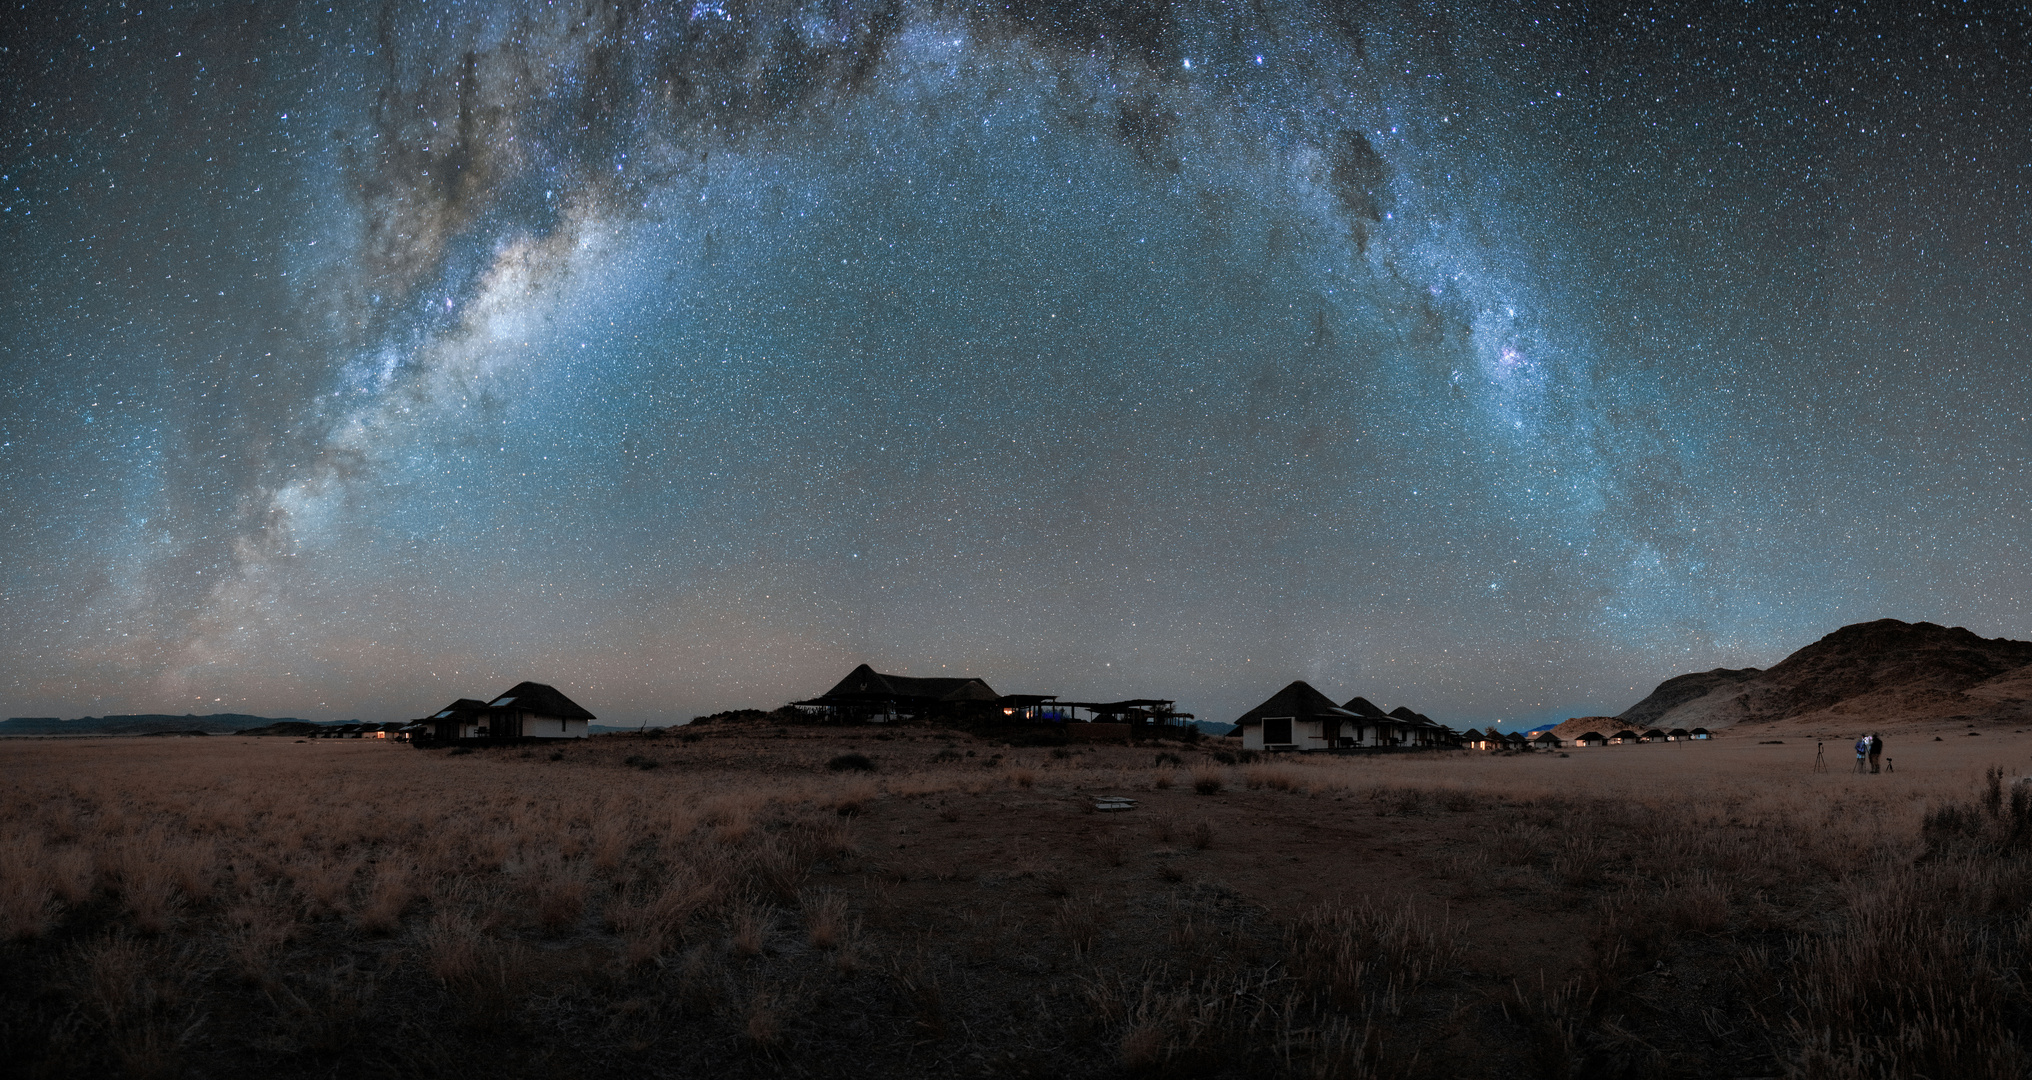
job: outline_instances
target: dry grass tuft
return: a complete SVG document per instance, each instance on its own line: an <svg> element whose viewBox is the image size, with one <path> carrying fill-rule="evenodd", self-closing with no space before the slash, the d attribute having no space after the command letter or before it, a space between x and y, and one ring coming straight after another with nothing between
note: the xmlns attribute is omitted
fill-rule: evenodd
<svg viewBox="0 0 2032 1080"><path fill-rule="evenodd" d="M1243 770L1244 784L1250 791L1265 788L1286 792L1300 792L1306 789L1306 777L1294 766L1279 764L1251 766Z"/></svg>
<svg viewBox="0 0 2032 1080"><path fill-rule="evenodd" d="M1092 950L1098 935L1104 906L1102 898L1096 894L1068 896L1060 900L1054 912L1054 921L1072 948L1075 955L1083 955Z"/></svg>
<svg viewBox="0 0 2032 1080"><path fill-rule="evenodd" d="M846 899L836 891L829 890L805 895L801 905L805 916L810 945L821 950L832 950L839 947L852 932L852 926L849 919Z"/></svg>
<svg viewBox="0 0 2032 1080"><path fill-rule="evenodd" d="M1222 769L1216 766L1205 764L1195 765L1191 772L1193 789L1199 795L1217 795L1225 788L1226 776Z"/></svg>
<svg viewBox="0 0 2032 1080"><path fill-rule="evenodd" d="M1437 974L1458 967L1467 949L1464 938L1448 921L1430 918L1417 903L1409 902L1387 910L1364 904L1327 903L1303 912L1292 927L1289 953L1294 959L1294 973L1304 987L1326 995L1338 1008L1359 1014L1400 1013L1405 1000Z"/></svg>
<svg viewBox="0 0 2032 1080"><path fill-rule="evenodd" d="M774 922L774 911L752 896L743 898L735 904L728 920L729 943L734 955L749 958L760 956L766 948L768 936Z"/></svg>

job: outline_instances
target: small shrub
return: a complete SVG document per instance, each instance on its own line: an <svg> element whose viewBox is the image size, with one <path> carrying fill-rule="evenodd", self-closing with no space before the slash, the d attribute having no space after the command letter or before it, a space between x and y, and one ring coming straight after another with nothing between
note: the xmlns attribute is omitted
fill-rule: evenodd
<svg viewBox="0 0 2032 1080"><path fill-rule="evenodd" d="M629 755L623 759L623 764L645 771L652 770L658 767L659 763L655 760L637 755Z"/></svg>
<svg viewBox="0 0 2032 1080"><path fill-rule="evenodd" d="M856 816L864 812L875 799L879 793L872 783L864 783L852 786L840 795L834 804L834 809L840 816L847 817Z"/></svg>
<svg viewBox="0 0 2032 1080"><path fill-rule="evenodd" d="M1160 752L1155 755L1153 765L1159 767L1168 764L1177 767L1183 767L1185 763L1179 755L1169 752Z"/></svg>
<svg viewBox="0 0 2032 1080"><path fill-rule="evenodd" d="M1050 750L1050 757L1056 760L1064 760L1069 759L1073 756L1071 752L1062 747L1057 747Z"/></svg>
<svg viewBox="0 0 2032 1080"><path fill-rule="evenodd" d="M1303 786L1302 778L1291 768L1284 766L1266 765L1247 769L1244 774L1245 786L1252 790L1266 787L1276 791L1291 792L1299 791Z"/></svg>
<svg viewBox="0 0 2032 1080"><path fill-rule="evenodd" d="M469 755L475 752L473 747L465 746L456 746L449 750L448 756L462 756Z"/></svg>
<svg viewBox="0 0 2032 1080"><path fill-rule="evenodd" d="M1193 824L1188 831L1188 839L1192 847L1198 850L1206 850L1211 848L1214 838L1214 829L1206 819L1201 819Z"/></svg>
<svg viewBox="0 0 2032 1080"><path fill-rule="evenodd" d="M851 753L836 756L827 762L828 770L836 772L853 771L870 772L876 769L875 763L866 755L858 753Z"/></svg>
<svg viewBox="0 0 2032 1080"><path fill-rule="evenodd" d="M1035 771L1027 767L1016 767L1010 771L1010 779L1020 787L1029 788L1034 786L1038 777Z"/></svg>
<svg viewBox="0 0 2032 1080"><path fill-rule="evenodd" d="M1464 812L1476 809L1478 805L1478 801L1472 793L1461 789L1449 789L1440 794L1439 799L1441 806L1446 810L1452 812Z"/></svg>
<svg viewBox="0 0 2032 1080"><path fill-rule="evenodd" d="M1224 775L1220 769L1209 766L1202 765L1195 767L1192 771L1193 787L1195 792L1201 795L1217 795L1223 790L1225 783Z"/></svg>

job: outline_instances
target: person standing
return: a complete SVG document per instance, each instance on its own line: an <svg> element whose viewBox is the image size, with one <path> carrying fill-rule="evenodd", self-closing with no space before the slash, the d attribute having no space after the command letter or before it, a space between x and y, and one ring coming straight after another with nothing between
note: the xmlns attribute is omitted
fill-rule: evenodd
<svg viewBox="0 0 2032 1080"><path fill-rule="evenodd" d="M1872 740L1870 735L1866 733L1859 737L1855 745L1856 764L1855 771L1860 774L1863 770Z"/></svg>
<svg viewBox="0 0 2032 1080"><path fill-rule="evenodd" d="M1870 773L1877 775L1880 771L1880 764L1884 746L1884 741L1880 733L1872 733L1869 738L1868 760Z"/></svg>

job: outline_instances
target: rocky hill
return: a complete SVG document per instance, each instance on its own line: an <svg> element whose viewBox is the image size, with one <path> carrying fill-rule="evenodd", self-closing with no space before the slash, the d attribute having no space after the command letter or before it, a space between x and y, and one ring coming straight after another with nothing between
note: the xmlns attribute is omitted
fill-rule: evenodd
<svg viewBox="0 0 2032 1080"><path fill-rule="evenodd" d="M1734 685L1750 680L1763 673L1757 668L1733 669L1717 668L1710 671L1677 676L1662 683L1645 699L1617 716L1614 721L1621 726L1634 728L1639 731L1661 726L1656 722L1667 713L1681 705ZM1672 724L1668 727L1712 726Z"/></svg>
<svg viewBox="0 0 2032 1080"><path fill-rule="evenodd" d="M1845 728L1910 721L1949 721L1974 723L2032 723L2032 642L1983 638L1964 628L1884 619L1843 627L1767 669L1721 669L1676 677L1661 684L1651 695L1616 717L1625 727L1718 728L1736 724L1794 721Z"/></svg>

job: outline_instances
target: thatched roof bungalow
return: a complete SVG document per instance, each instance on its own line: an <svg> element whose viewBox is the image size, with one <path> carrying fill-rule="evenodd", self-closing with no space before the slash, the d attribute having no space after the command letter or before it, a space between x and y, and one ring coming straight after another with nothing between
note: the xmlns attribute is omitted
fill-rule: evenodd
<svg viewBox="0 0 2032 1080"><path fill-rule="evenodd" d="M1573 739L1571 744L1577 747L1599 747L1607 744L1607 738L1597 731L1589 731Z"/></svg>
<svg viewBox="0 0 2032 1080"><path fill-rule="evenodd" d="M581 739L589 737L589 723L596 717L550 685L525 681L489 701L461 698L436 713L412 722L427 731L427 737L414 740L420 743L441 744L482 740L497 741L528 739Z"/></svg>
<svg viewBox="0 0 2032 1080"><path fill-rule="evenodd" d="M1241 733L1245 750L1302 750L1338 748L1360 728L1363 717L1337 705L1302 679L1291 683L1235 721Z"/></svg>

